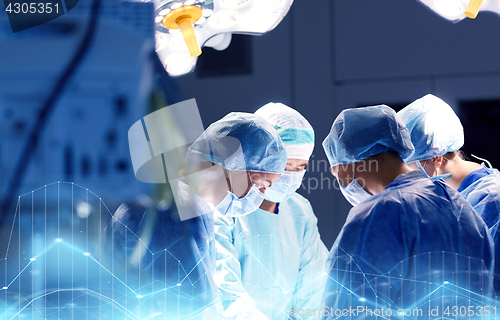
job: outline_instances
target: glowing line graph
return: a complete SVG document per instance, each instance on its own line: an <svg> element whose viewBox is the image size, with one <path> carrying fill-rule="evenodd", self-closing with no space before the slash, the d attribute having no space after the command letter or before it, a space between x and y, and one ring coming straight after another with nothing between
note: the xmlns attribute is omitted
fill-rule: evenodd
<svg viewBox="0 0 500 320"><path fill-rule="evenodd" d="M386 273L380 274L369 272L364 272L355 259L340 247L336 246L337 257L329 257L335 262L328 270L328 281L327 290L329 294L334 294L337 298L326 303L327 305L339 307L344 306L345 301L352 301L347 304L356 308L356 303L351 303L356 299L366 306L377 307L384 307L408 310L429 307L433 302L442 307L444 301L455 301L457 305L461 302L474 306L495 306L497 301L487 292L482 293L483 289L489 289L491 277L482 260L473 258L454 252L431 252L413 256L402 261ZM454 282L451 278L470 284L472 274L476 275L482 285L486 287L480 287L481 292L477 292L466 286L462 286ZM401 285L395 301L391 299L390 284L398 281ZM402 271L405 264L414 267L419 265L422 269L418 272L406 273ZM455 264L455 270L450 271L450 264L444 263L453 261L458 262L459 258L467 262L459 267ZM423 272L421 264L415 262L420 259L428 260L428 272ZM400 299L405 295L413 297L413 303L407 304L408 300L402 304ZM370 288L374 300L365 299L366 293L365 288ZM411 288L412 284L415 284L413 292L405 292L402 290ZM417 288L417 285L427 285L427 289ZM437 270L433 263L441 266L442 270ZM327 318L329 319L339 319L343 316ZM380 318L391 319L381 315ZM409 319L419 319L411 317L405 317ZM478 265L483 267L478 271ZM428 281L424 281L425 277L428 277ZM349 294L353 298L346 298ZM352 265L356 268L348 268ZM358 281L362 278L366 281ZM422 295L422 291L428 291ZM484 319L490 319L487 315Z"/></svg>
<svg viewBox="0 0 500 320"><path fill-rule="evenodd" d="M90 295L100 299L98 305L79 306L85 308L106 308L113 305L112 314L117 311L135 319L142 319L141 313L148 312L148 317L162 315L162 312L156 312L147 305L153 305L151 298L168 292L179 301L190 298L175 292L187 282L192 288L207 274L207 270L196 279L190 277L203 260L199 260L193 268L185 268L181 260L167 249L160 250L153 252L145 242L129 227L115 218L101 198L88 189L73 183L55 182L19 196L6 246L4 258L0 262L5 265L4 287L0 289L0 302L4 298L4 306L0 306L0 318L13 319L20 316L29 309L43 316L47 317L49 311L58 313L83 296L72 294L77 292L84 293L87 303ZM74 213L74 188L84 193L84 202L89 208L91 203L98 202L98 208L91 213L98 216L99 233L102 229L102 213L107 216L108 222L112 221L121 225L126 231L126 235L143 248L146 254L150 255L154 267L155 255L165 255L165 260L173 258L184 275L173 286L154 278L154 275L141 281L140 270L133 270L132 275L139 279L139 287L130 285L126 278L131 269L125 264L125 278L121 277L98 260L103 254L99 251L95 257L89 249L96 239L92 239L90 219L86 219L75 227L76 218L71 214L71 223L63 210L71 202L71 211L66 208L66 212ZM189 310L172 318L183 318L187 316L204 314L205 310L214 307L218 302L214 301L200 307L195 305ZM57 198L47 201L47 189L57 186ZM65 192L61 186L68 186L71 190L71 201L60 194ZM36 290L35 278L40 277L39 272L43 272L41 286ZM99 276L98 285L89 285L90 278ZM71 293L70 301L61 300L60 294ZM36 193L45 195L43 201L35 201ZM108 274L106 286L101 285L103 274ZM57 221L47 221L47 217L55 216L57 209ZM22 204L23 199L29 199L31 207ZM60 271L68 273L64 281L60 276ZM54 289L49 289L48 281L58 286ZM22 233L29 229L32 235L26 236ZM76 268L81 268L81 272L74 277ZM57 280L50 275L49 271L57 274ZM57 295L57 301L47 301L48 296L55 299ZM78 285L72 285L74 279L79 279ZM42 248L35 249L37 240ZM65 224L70 224L71 228L64 230ZM31 284L26 281L26 277L31 278ZM9 261L14 262L14 267L10 267ZM47 211L47 203L53 210ZM71 281L69 282L69 268L71 271ZM116 290L117 284L124 288ZM100 292L110 290L112 294ZM12 249L19 249L15 254ZM98 234L97 241L102 240ZM26 290L27 284L32 286ZM53 238L47 242L47 237ZM23 265L22 260L28 260ZM196 301L197 297L190 297ZM37 271L34 264L38 265Z"/></svg>

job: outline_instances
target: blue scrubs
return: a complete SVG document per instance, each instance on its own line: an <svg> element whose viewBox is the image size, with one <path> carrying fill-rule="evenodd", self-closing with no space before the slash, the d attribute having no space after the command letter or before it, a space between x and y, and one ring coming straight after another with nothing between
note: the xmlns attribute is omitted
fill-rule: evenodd
<svg viewBox="0 0 500 320"><path fill-rule="evenodd" d="M500 219L500 172L495 169L482 168L471 173L464 179L458 190L474 208L483 219L492 233L492 237L496 231L496 227Z"/></svg>
<svg viewBox="0 0 500 320"><path fill-rule="evenodd" d="M426 178L418 170L398 176L383 192L352 208L345 224L331 250L327 264L329 275L324 296L324 306L323 319L337 319L342 312L342 319L376 319L376 310L396 314L400 308L416 308L422 310L414 319L426 319L430 317L429 311L437 306L442 307L444 303L456 305L463 298L477 297L473 293L488 294L491 289L491 275L493 264L493 242L485 224L469 203L454 190L441 180L436 181ZM361 307L366 312L356 313L351 311Z"/></svg>
<svg viewBox="0 0 500 320"><path fill-rule="evenodd" d="M500 234L498 234L498 230L500 223L500 172L496 169L482 168L471 173L464 179L458 190L474 208L483 219L487 225L493 238L495 245L496 254L494 287L497 297L500 293Z"/></svg>

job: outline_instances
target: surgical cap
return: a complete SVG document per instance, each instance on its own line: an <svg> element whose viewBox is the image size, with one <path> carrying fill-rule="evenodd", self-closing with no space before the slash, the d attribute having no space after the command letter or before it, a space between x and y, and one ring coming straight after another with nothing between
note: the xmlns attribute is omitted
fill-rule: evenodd
<svg viewBox="0 0 500 320"><path fill-rule="evenodd" d="M323 146L331 167L338 165L353 163L367 158L374 155L388 151L395 151L403 158L410 156L414 149L410 139L409 132L399 118L394 110L384 105L375 106L343 110L335 120L329 133L323 142Z"/></svg>
<svg viewBox="0 0 500 320"><path fill-rule="evenodd" d="M404 159L408 163L428 159L446 154L446 153L460 149L464 143L464 137L463 128L458 117L450 106L442 100L434 95L429 94L416 100L397 113L410 132L412 142L415 148L414 154Z"/></svg>
<svg viewBox="0 0 500 320"><path fill-rule="evenodd" d="M227 114L224 118L210 125L205 131L188 149L187 156L187 160L191 162L201 162L205 161L212 162L232 171L252 171L281 174L286 166L286 152L279 136L274 128L264 119L254 114L238 112Z"/></svg>
<svg viewBox="0 0 500 320"><path fill-rule="evenodd" d="M277 131L283 143L287 153L287 157L293 159L309 160L314 148L314 141L315 137L313 128L307 120L297 111L281 103L268 103L256 111L255 114L261 116L271 124Z"/></svg>

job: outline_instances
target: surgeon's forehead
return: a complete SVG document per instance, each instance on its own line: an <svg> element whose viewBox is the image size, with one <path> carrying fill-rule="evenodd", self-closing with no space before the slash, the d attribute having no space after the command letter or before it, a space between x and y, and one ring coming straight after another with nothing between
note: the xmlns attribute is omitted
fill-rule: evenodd
<svg viewBox="0 0 500 320"><path fill-rule="evenodd" d="M338 175L340 171L343 172L350 172L348 171L352 170L352 163L348 163L350 164L341 164L334 166L331 167L331 174L338 178Z"/></svg>

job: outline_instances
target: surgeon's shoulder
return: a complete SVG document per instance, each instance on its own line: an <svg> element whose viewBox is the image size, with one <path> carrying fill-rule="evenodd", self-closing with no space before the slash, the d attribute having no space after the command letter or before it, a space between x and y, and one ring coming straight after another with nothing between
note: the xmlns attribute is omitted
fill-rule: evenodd
<svg viewBox="0 0 500 320"><path fill-rule="evenodd" d="M356 221L361 222L367 219L375 219L390 220L399 219L402 213L406 211L406 204L400 192L393 190L384 190L384 191L353 207L349 213L347 221Z"/></svg>
<svg viewBox="0 0 500 320"><path fill-rule="evenodd" d="M491 194L499 194L500 192L500 173L497 169L491 170L492 169L489 170L492 174L485 176L477 180L476 182L472 184L472 187L477 190L486 189L487 189L488 193Z"/></svg>
<svg viewBox="0 0 500 320"><path fill-rule="evenodd" d="M290 202L291 202L296 205L305 206L311 206L309 200L300 194L296 192L285 201Z"/></svg>
<svg viewBox="0 0 500 320"><path fill-rule="evenodd" d="M296 192L287 199L284 203L280 204L282 211L288 209L293 215L298 216L302 215L310 220L314 223L317 223L317 218L314 213L312 206L308 199Z"/></svg>

